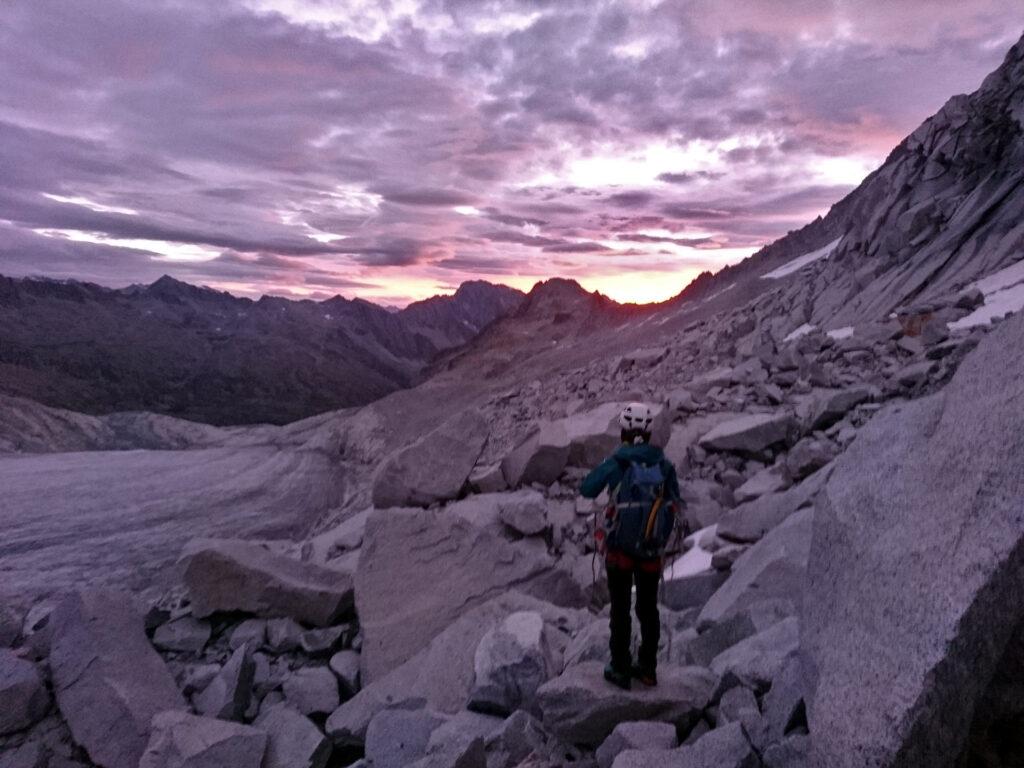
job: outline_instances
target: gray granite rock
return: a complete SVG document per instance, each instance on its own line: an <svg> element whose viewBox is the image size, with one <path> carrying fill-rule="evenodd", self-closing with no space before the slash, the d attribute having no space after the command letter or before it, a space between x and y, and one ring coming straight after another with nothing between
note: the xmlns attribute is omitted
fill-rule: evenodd
<svg viewBox="0 0 1024 768"><path fill-rule="evenodd" d="M669 750L680 746L675 725L666 723L639 721L630 721L618 724L596 751L595 756L599 768L610 768L618 754L626 750Z"/></svg>
<svg viewBox="0 0 1024 768"><path fill-rule="evenodd" d="M591 614L582 611L560 608L514 591L508 591L467 612L447 627L422 650L409 660L378 680L364 684L358 694L341 705L327 720L327 731L337 745L357 747L363 744L368 723L381 710L406 701L416 701L434 710L450 714L463 710L475 680L474 662L476 649L482 637L509 615L518 611L535 611L540 613L551 628L550 638L557 654L562 655L569 635L593 621Z"/></svg>
<svg viewBox="0 0 1024 768"><path fill-rule="evenodd" d="M407 768L426 754L431 735L446 720L443 715L424 709L411 710L395 709L385 709L376 715L369 723L366 734L365 750L366 758L374 768Z"/></svg>
<svg viewBox="0 0 1024 768"><path fill-rule="evenodd" d="M315 626L330 626L351 611L353 606L353 591L351 575L275 553L257 544L235 540L196 540L187 545L182 555L184 567L183 580L191 600L193 614L203 618L217 611L241 611L264 617L288 617Z"/></svg>
<svg viewBox="0 0 1024 768"><path fill-rule="evenodd" d="M249 707L252 694L255 666L249 646L245 645L235 651L221 670L202 691L193 697L193 704L199 714L220 719L241 721Z"/></svg>
<svg viewBox="0 0 1024 768"><path fill-rule="evenodd" d="M211 718L200 717L177 711L166 711L156 714L152 721L152 735L144 753L138 763L138 768L260 768L267 745L267 734L253 727Z"/></svg>
<svg viewBox="0 0 1024 768"><path fill-rule="evenodd" d="M788 656L796 652L799 646L799 618L791 617L774 624L766 629L741 641L712 659L711 669L720 676L731 674L751 688L760 691L766 690L781 670Z"/></svg>
<svg viewBox="0 0 1024 768"><path fill-rule="evenodd" d="M351 650L343 650L333 655L329 662L329 668L337 677L342 695L347 698L353 696L358 692L360 685L360 654Z"/></svg>
<svg viewBox="0 0 1024 768"><path fill-rule="evenodd" d="M611 686L603 677L603 665L599 662L586 662L570 668L560 676L548 682L537 691L537 701L544 725L555 734L571 743L597 746L608 736L618 723L627 720L647 720L671 723L684 729L692 726L709 703L718 681L718 677L707 669L697 667L659 668L659 686L655 688L642 687L627 691Z"/></svg>
<svg viewBox="0 0 1024 768"><path fill-rule="evenodd" d="M802 646L812 744L811 764L842 768L866 764L947 766L963 749L975 712L1001 667L1021 616L1006 606L1019 604L1024 577L1024 538L1020 501L1024 496L1024 463L1008 458L1021 456L1024 427L1024 317L1017 317L994 329L963 362L950 383L937 395L883 409L862 430L838 463L818 503L803 614Z"/></svg>
<svg viewBox="0 0 1024 768"><path fill-rule="evenodd" d="M136 768L149 740L151 720L155 714L168 710L184 710L186 705L170 672L152 647L144 632L142 614L136 610L131 597L117 591L90 589L71 593L59 603L51 617L52 639L49 659L57 703L76 743L84 747L92 761L103 768Z"/></svg>
<svg viewBox="0 0 1024 768"><path fill-rule="evenodd" d="M734 722L706 733L691 744L672 750L628 750L621 753L612 764L614 768L719 768L758 768L760 763L758 756L749 743L740 724Z"/></svg>
<svg viewBox="0 0 1024 768"><path fill-rule="evenodd" d="M332 753L331 743L310 719L286 705L277 705L263 710L253 723L253 727L266 733L268 737L266 751L261 768L325 768Z"/></svg>
<svg viewBox="0 0 1024 768"><path fill-rule="evenodd" d="M288 704L304 715L328 715L338 708L340 701L337 678L328 668L321 665L296 669L285 679L282 688Z"/></svg>
<svg viewBox="0 0 1024 768"><path fill-rule="evenodd" d="M489 527L482 528L439 510L381 510L373 513L368 519L362 553L356 575L358 611L363 638L361 657L363 685L375 681L413 656L461 614L513 585L551 600L582 606L586 599L581 587L569 573L557 568L546 548L528 540L510 542Z"/></svg>
<svg viewBox="0 0 1024 768"><path fill-rule="evenodd" d="M702 609L698 619L698 628L706 627L738 613L755 603L775 600L788 606L787 613L796 613L803 592L812 531L813 509L798 510L748 550L734 563L728 579L711 597Z"/></svg>
<svg viewBox="0 0 1024 768"><path fill-rule="evenodd" d="M518 709L532 710L537 689L555 673L556 661L546 635L544 619L537 611L521 611L509 615L505 620L484 635L477 647L474 660L475 682L468 701L468 708L478 712L506 716Z"/></svg>
<svg viewBox="0 0 1024 768"><path fill-rule="evenodd" d="M50 706L50 696L45 686L43 678L35 664L6 649L0 649L0 730L0 736L23 730L33 725L45 715Z"/></svg>
<svg viewBox="0 0 1024 768"><path fill-rule="evenodd" d="M197 654L206 646L211 636L211 628L208 622L198 620L190 616L185 616L160 625L156 630L153 636L153 644L160 650L185 653Z"/></svg>
<svg viewBox="0 0 1024 768"><path fill-rule="evenodd" d="M457 498L465 485L485 445L489 431L489 425L480 412L474 409L467 409L460 412L415 443L402 449L384 461L374 478L372 494L374 506L380 509L392 507L421 506L426 507L433 503Z"/></svg>
<svg viewBox="0 0 1024 768"><path fill-rule="evenodd" d="M796 421L792 414L785 412L747 415L719 425L700 438L699 444L704 450L735 453L756 457L762 455L771 446L788 443L792 440L796 427Z"/></svg>

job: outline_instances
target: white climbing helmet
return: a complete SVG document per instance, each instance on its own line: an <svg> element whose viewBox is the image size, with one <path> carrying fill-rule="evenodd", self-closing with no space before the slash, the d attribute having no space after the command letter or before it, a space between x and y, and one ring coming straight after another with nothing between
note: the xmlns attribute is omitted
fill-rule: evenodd
<svg viewBox="0 0 1024 768"><path fill-rule="evenodd" d="M653 411L649 406L643 403L634 402L629 404L624 408L619 417L619 423L622 429L631 430L638 430L642 432L649 432L653 421Z"/></svg>

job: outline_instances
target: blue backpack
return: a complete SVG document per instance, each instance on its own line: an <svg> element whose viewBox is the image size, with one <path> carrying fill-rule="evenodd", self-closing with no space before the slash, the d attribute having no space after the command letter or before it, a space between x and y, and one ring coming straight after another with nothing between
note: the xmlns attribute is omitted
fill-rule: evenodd
<svg viewBox="0 0 1024 768"><path fill-rule="evenodd" d="M661 463L649 466L631 461L624 473L622 480L613 492L613 513L606 518L606 539L608 547L634 558L648 560L661 557L669 542L675 523L675 517L672 504L665 501L666 478Z"/></svg>

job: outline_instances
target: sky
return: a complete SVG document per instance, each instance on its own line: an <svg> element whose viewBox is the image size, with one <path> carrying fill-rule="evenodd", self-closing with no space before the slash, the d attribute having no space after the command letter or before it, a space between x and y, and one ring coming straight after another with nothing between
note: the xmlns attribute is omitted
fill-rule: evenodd
<svg viewBox="0 0 1024 768"><path fill-rule="evenodd" d="M113 286L150 282L164 274L244 295L272 294L320 299L339 294L399 306L479 278L527 289L540 279L563 275L621 301L657 301L672 297L703 270L715 271L824 213L880 163L894 146L954 94L974 90L1024 31L1023 0L347 0L3 0L0 11L0 275L81 279Z"/></svg>

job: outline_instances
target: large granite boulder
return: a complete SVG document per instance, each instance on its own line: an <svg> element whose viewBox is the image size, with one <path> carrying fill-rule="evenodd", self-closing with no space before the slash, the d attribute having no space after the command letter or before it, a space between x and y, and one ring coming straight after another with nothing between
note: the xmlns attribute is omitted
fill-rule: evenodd
<svg viewBox="0 0 1024 768"><path fill-rule="evenodd" d="M0 648L0 730L0 736L26 729L42 718L49 708L50 698L38 669L32 662L21 658L12 651Z"/></svg>
<svg viewBox="0 0 1024 768"><path fill-rule="evenodd" d="M353 583L349 574L282 555L256 544L238 540L221 540L199 539L186 545L181 558L184 567L183 581L189 593L193 615L204 617L218 611L240 611L266 617L288 617L314 626L329 626L351 611L353 606Z"/></svg>
<svg viewBox="0 0 1024 768"><path fill-rule="evenodd" d="M797 429L797 422L794 416L787 412L745 415L717 426L701 437L699 441L700 447L709 451L726 452L755 457L761 457L770 447L791 442Z"/></svg>
<svg viewBox="0 0 1024 768"><path fill-rule="evenodd" d="M84 748L93 762L104 768L136 768L150 738L150 723L155 714L168 710L186 710L186 705L170 672L145 635L142 615L135 610L130 596L116 591L91 589L71 593L59 603L50 619L52 630L50 664L57 703L76 743Z"/></svg>
<svg viewBox="0 0 1024 768"><path fill-rule="evenodd" d="M384 461L374 478L372 496L374 506L381 509L390 507L421 506L426 507L435 502L458 498L482 451L489 433L489 426L480 412L470 408L453 417L415 443L400 450Z"/></svg>
<svg viewBox="0 0 1024 768"><path fill-rule="evenodd" d="M374 681L412 657L461 614L515 585L520 590L535 593L553 601L581 605L586 598L569 573L557 568L544 547L537 548L526 542L510 542L490 528L482 528L440 510L379 510L369 517L356 576L357 605L363 638L361 662L363 684Z"/></svg>
<svg viewBox="0 0 1024 768"><path fill-rule="evenodd" d="M1024 520L1021 502L1024 494L1024 316L1000 325L967 356L951 382L936 395L884 409L868 423L842 457L818 500L801 629L813 765L840 768L859 766L953 766L967 748L984 752L987 739L1011 738L1022 725L1014 696L992 695L1006 680L1002 670L1016 669L1018 691L1024 647Z"/></svg>
<svg viewBox="0 0 1024 768"><path fill-rule="evenodd" d="M509 591L465 613L434 638L424 649L392 671L364 687L351 699L343 703L327 720L327 732L338 746L358 747L363 744L368 723L379 711L405 701L417 701L436 711L450 714L463 710L475 683L475 655L481 639L513 613L527 611L537 612L543 617L548 640L556 660L563 656L570 636L592 621L592 617L585 611L561 608L515 591Z"/></svg>
<svg viewBox="0 0 1024 768"><path fill-rule="evenodd" d="M152 736L144 753L138 763L136 768L260 768L267 745L267 734L257 728L221 720L197 716L177 711L165 711L154 716L152 723Z"/></svg>
<svg viewBox="0 0 1024 768"><path fill-rule="evenodd" d="M568 742L596 747L603 742L620 722L631 720L646 720L672 723L682 729L688 729L699 719L705 707L709 705L718 682L717 675L701 667L665 667L659 670L659 685L654 688L639 687L628 691L611 686L603 677L603 664L599 662L585 662L569 668L563 674L547 683L537 691L537 701L544 725L554 733Z"/></svg>
<svg viewBox="0 0 1024 768"><path fill-rule="evenodd" d="M803 591L812 532L813 508L805 508L794 513L738 558L732 567L729 578L709 599L699 614L698 627L702 629L731 617L759 603L771 602L784 614L796 614Z"/></svg>

